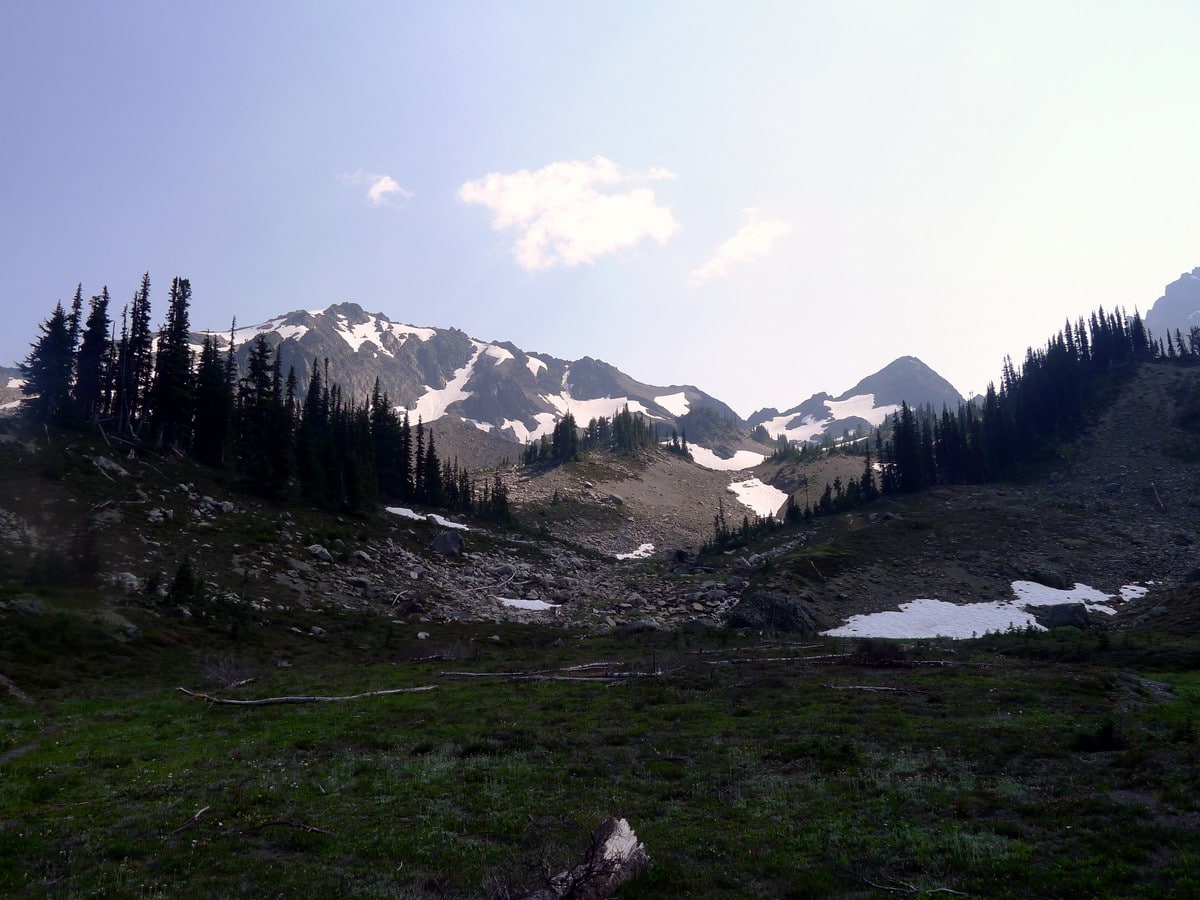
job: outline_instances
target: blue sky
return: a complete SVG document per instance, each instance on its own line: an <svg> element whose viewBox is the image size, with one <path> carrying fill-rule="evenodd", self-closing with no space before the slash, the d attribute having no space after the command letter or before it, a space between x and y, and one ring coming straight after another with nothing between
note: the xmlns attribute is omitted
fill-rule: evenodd
<svg viewBox="0 0 1200 900"><path fill-rule="evenodd" d="M1099 305L1149 308L1167 282L1200 263L1200 87L1196 64L1200 9L1192 2L531 3L49 2L0 4L0 174L4 181L0 251L0 364L23 358L41 320L81 282L89 297L107 283L117 311L149 270L157 325L173 275L193 280L193 326L218 329L350 299L407 324L445 326L562 357L597 356L650 383L693 383L747 414L760 406L790 407L819 389L838 393L900 355L917 355L966 393L983 391L1003 362Z"/></svg>

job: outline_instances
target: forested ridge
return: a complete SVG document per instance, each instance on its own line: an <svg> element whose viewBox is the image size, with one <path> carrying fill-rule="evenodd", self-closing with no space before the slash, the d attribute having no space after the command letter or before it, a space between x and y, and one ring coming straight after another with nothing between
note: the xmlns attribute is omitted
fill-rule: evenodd
<svg viewBox="0 0 1200 900"><path fill-rule="evenodd" d="M58 302L22 365L24 406L34 420L71 428L96 427L109 439L160 454L186 454L209 466L233 470L249 488L274 499L296 494L323 507L368 516L382 501L415 502L501 519L509 517L507 490L498 475L480 484L455 461L440 460L432 429L399 415L377 383L370 399L347 398L329 372L328 361L314 360L307 386L299 385L293 366L284 374L280 355L260 334L252 343L244 371L236 363L232 336L225 352L206 334L197 358L189 342L190 281L176 276L171 283L165 320L157 335L151 330L150 279L147 273L120 315L119 330L111 314L107 287L89 300L86 318L81 284L68 310Z"/></svg>

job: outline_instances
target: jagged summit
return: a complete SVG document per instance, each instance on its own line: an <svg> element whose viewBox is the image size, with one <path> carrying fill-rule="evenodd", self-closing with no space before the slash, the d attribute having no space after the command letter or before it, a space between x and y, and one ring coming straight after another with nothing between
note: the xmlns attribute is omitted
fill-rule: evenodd
<svg viewBox="0 0 1200 900"><path fill-rule="evenodd" d="M1169 333L1173 335L1177 331L1186 336L1192 327L1200 325L1200 266L1189 272L1182 273L1178 279L1165 287L1164 293L1153 305L1145 316L1145 327L1156 337L1163 337Z"/></svg>
<svg viewBox="0 0 1200 900"><path fill-rule="evenodd" d="M749 430L760 423L773 438L782 435L794 441L812 441L876 427L906 399L911 405L957 406L962 398L948 382L914 356L902 356L836 398L822 391L784 413L764 408L744 422L730 406L693 385L650 385L590 355L573 361L521 349L511 342L484 342L458 329L403 324L346 300L319 310L295 310L234 332L235 353L244 363L251 342L261 335L280 350L284 368L294 367L302 384L308 383L314 363L351 399L369 398L377 382L395 406L407 410L411 419L432 423L475 449L470 455L477 463L511 454L513 443L523 444L549 434L568 411L582 427L593 418L613 416L626 407L656 423L665 437L674 429L687 436L697 462L711 468L736 469L751 467L767 457L749 438ZM228 346L228 334L211 333L221 346ZM198 352L201 335L195 337Z"/></svg>
<svg viewBox="0 0 1200 900"><path fill-rule="evenodd" d="M773 408L759 410L748 419L750 427L762 425L771 437L785 436L792 441L815 441L827 436L838 438L848 431L861 432L878 426L906 400L912 406L929 404L940 410L942 404L954 410L963 399L952 385L915 356L902 356L837 397L824 392L817 393L800 404L782 413Z"/></svg>
<svg viewBox="0 0 1200 900"><path fill-rule="evenodd" d="M644 383L591 356L570 362L544 353L528 353L510 342L493 343L476 340L456 328L420 327L395 322L382 313L370 313L354 302L340 302L322 310L289 312L252 327L236 329L233 337L239 358L249 353L249 344L260 335L279 348L285 369L292 365L303 383L310 377L314 361L351 397L369 397L376 382L394 404L427 423L449 419L505 441L523 443L548 434L568 411L582 425L594 417L612 416L626 407L662 424L667 431L691 412L703 408L740 422L729 406L692 385L657 386ZM228 346L228 336L213 333L222 346Z"/></svg>

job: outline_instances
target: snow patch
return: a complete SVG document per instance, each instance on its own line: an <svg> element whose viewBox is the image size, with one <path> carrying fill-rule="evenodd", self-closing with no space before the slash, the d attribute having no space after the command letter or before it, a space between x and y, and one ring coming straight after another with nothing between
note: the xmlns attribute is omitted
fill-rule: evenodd
<svg viewBox="0 0 1200 900"><path fill-rule="evenodd" d="M621 560L632 560L649 558L655 549L655 545L651 543L642 543L636 550L621 554L616 554L616 559Z"/></svg>
<svg viewBox="0 0 1200 900"><path fill-rule="evenodd" d="M538 424L531 430L520 420L503 419L501 430L510 430L517 442L524 443L539 440L542 436L552 434L557 420L553 413L546 412L537 414L533 417Z"/></svg>
<svg viewBox="0 0 1200 900"><path fill-rule="evenodd" d="M280 325L273 330L280 336L281 340L300 339L310 331L309 327L304 325Z"/></svg>
<svg viewBox="0 0 1200 900"><path fill-rule="evenodd" d="M493 358L496 364L509 360L514 359L514 355L507 349L494 345L484 345L483 355Z"/></svg>
<svg viewBox="0 0 1200 900"><path fill-rule="evenodd" d="M728 490L736 495L739 501L760 517L773 517L787 501L788 493L764 483L759 478L752 478L747 480L730 484Z"/></svg>
<svg viewBox="0 0 1200 900"><path fill-rule="evenodd" d="M655 397L654 402L674 416L679 417L685 416L689 410L689 403L684 392L682 391L676 393Z"/></svg>
<svg viewBox="0 0 1200 900"><path fill-rule="evenodd" d="M546 611L557 608L558 604L553 604L540 600L533 600L514 598L497 597L496 599L503 605L508 607L526 610L537 611Z"/></svg>
<svg viewBox="0 0 1200 900"><path fill-rule="evenodd" d="M7 389L20 389L25 383L25 379L21 378L10 378L7 384Z"/></svg>
<svg viewBox="0 0 1200 900"><path fill-rule="evenodd" d="M781 434L791 441L804 442L812 441L821 437L832 422L852 417L862 418L875 427L882 425L886 418L899 410L901 406L894 404L875 406L875 394L868 393L841 400L825 400L824 405L829 414L821 418L806 414L797 424L795 414L777 416L762 423L772 438L778 438Z"/></svg>
<svg viewBox="0 0 1200 900"><path fill-rule="evenodd" d="M336 331L355 352L359 351L364 343L371 342L382 352L389 356L394 356L391 352L385 349L382 344L381 330L379 326L379 320L373 317L369 317L367 322L352 325L343 317L339 315L340 323Z"/></svg>
<svg viewBox="0 0 1200 900"><path fill-rule="evenodd" d="M22 401L12 401L0 405L0 411L4 411L14 409L20 406Z"/></svg>
<svg viewBox="0 0 1200 900"><path fill-rule="evenodd" d="M572 397L568 388L557 395L542 395L541 399L555 408L561 416L568 412L572 413L578 425L584 426L593 418L611 418L622 412L627 405L631 413L641 413L649 415L650 411L639 401L625 397L617 398L608 397L583 400Z"/></svg>
<svg viewBox="0 0 1200 900"><path fill-rule="evenodd" d="M1032 607L1065 603L1083 603L1089 611L1115 614L1114 604L1141 598L1148 592L1143 586L1123 586L1116 597L1077 582L1070 590L1059 590L1029 581L1017 581L1012 584L1014 596L1011 600L980 603L958 604L926 598L900 604L899 610L852 616L843 625L822 633L829 636L918 639L940 637L968 639L990 632L1029 628L1046 631L1028 610Z"/></svg>
<svg viewBox="0 0 1200 900"><path fill-rule="evenodd" d="M540 371L547 368L547 364L542 360L533 356L528 356L526 360L526 366L534 377L536 377Z"/></svg>
<svg viewBox="0 0 1200 900"><path fill-rule="evenodd" d="M453 522L437 514L421 514L409 508L401 507L385 507L385 512L416 521L433 522L445 528L454 530L469 531L469 527L460 523Z"/></svg>
<svg viewBox="0 0 1200 900"><path fill-rule="evenodd" d="M415 417L429 423L443 417L451 404L465 399L471 396L471 392L465 390L485 345L480 345L465 366L457 370L444 387L438 390L426 385L426 392L418 399L410 411L410 418Z"/></svg>
<svg viewBox="0 0 1200 900"><path fill-rule="evenodd" d="M843 419L854 416L862 418L869 422L874 428L882 424L888 416L900 410L900 406L896 404L880 406L875 406L875 397L873 393L854 396L843 401L826 400L826 405L830 410L832 419Z"/></svg>
<svg viewBox="0 0 1200 900"><path fill-rule="evenodd" d="M739 471L753 467L761 463L766 459L765 455L751 451L743 450L736 451L733 457L729 459L723 459L719 457L710 449L690 443L688 447L696 464L711 470L722 471Z"/></svg>

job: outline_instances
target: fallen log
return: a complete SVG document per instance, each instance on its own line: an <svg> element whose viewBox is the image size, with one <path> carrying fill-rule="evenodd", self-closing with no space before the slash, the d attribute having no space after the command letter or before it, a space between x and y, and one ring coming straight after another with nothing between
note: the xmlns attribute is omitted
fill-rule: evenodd
<svg viewBox="0 0 1200 900"><path fill-rule="evenodd" d="M367 698L429 691L437 689L437 685L427 685L410 688L391 689L365 692L351 695L331 696L290 696L243 700L217 697L199 692L195 692L183 687L178 687L177 690L192 698L222 705L247 706L254 706L352 701Z"/></svg>

